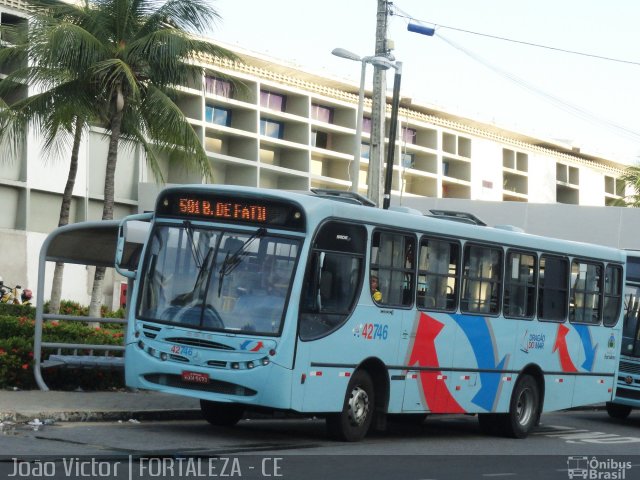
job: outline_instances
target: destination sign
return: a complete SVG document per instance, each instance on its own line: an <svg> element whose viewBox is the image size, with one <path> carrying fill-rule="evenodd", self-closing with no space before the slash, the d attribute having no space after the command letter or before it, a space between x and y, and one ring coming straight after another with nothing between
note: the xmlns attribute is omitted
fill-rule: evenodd
<svg viewBox="0 0 640 480"><path fill-rule="evenodd" d="M268 226L274 226L303 230L305 225L304 219L301 208L297 205L286 201L257 198L249 198L245 196L235 196L227 194L203 193L188 191L176 191L170 190L159 197L156 210L158 216L167 217L176 217L253 224Z"/></svg>

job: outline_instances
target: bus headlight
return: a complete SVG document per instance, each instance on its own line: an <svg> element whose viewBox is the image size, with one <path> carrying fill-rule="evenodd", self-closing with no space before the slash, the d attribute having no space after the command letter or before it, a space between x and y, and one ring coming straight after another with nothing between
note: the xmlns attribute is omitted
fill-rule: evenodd
<svg viewBox="0 0 640 480"><path fill-rule="evenodd" d="M247 369L253 369L254 367L254 363L252 361L248 361L246 365Z"/></svg>

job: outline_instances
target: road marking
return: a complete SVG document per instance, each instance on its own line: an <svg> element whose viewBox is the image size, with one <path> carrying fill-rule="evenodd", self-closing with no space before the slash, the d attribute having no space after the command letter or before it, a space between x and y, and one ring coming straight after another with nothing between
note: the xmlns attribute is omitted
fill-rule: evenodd
<svg viewBox="0 0 640 480"><path fill-rule="evenodd" d="M567 443L610 444L617 444L640 443L640 437L625 437L615 434L591 431L587 430L561 426L547 425L532 434L537 435L542 435L551 438L557 438L563 440Z"/></svg>

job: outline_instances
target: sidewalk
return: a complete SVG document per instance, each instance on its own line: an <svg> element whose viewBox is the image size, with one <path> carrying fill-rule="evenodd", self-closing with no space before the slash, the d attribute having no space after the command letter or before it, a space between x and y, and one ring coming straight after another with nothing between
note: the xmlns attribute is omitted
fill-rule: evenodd
<svg viewBox="0 0 640 480"><path fill-rule="evenodd" d="M43 392L39 390L21 391L6 391L0 391L0 421L25 422L37 419L41 421L80 421L147 420L192 419L201 418L198 400L191 398L154 392L141 391L137 392L76 392L54 391Z"/></svg>

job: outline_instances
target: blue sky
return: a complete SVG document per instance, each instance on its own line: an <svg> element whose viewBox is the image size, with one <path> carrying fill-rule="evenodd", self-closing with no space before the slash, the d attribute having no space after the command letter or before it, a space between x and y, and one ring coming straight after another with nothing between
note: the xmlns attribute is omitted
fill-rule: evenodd
<svg viewBox="0 0 640 480"><path fill-rule="evenodd" d="M399 0L392 2L397 12L436 27L436 37L426 37L407 31L407 19L399 15L390 17L388 36L395 41L395 58L403 63L402 94L452 112L545 138L563 140L588 152L600 154L629 163L636 163L640 157L640 30L637 26L640 19L640 2L634 0L442 0ZM361 55L374 55L377 0L333 0L313 1L291 0L215 0L214 4L223 20L211 30L212 38L298 65L312 71L344 79L355 84L359 81L360 65L331 55L332 48L341 47ZM464 30L598 56L639 63L625 63L560 52L462 32L454 29ZM389 72L388 89L392 86L392 76Z"/></svg>

